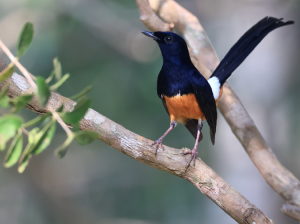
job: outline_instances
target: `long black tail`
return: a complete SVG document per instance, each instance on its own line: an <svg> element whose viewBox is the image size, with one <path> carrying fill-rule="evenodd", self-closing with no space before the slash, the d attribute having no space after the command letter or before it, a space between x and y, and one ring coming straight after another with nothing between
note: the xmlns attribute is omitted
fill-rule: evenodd
<svg viewBox="0 0 300 224"><path fill-rule="evenodd" d="M247 31L228 52L210 77L214 76L218 77L220 84L223 85L224 83L230 76L234 71L255 48L267 34L277 28L294 23L294 21L283 22L282 19L279 19L271 17L265 17Z"/></svg>

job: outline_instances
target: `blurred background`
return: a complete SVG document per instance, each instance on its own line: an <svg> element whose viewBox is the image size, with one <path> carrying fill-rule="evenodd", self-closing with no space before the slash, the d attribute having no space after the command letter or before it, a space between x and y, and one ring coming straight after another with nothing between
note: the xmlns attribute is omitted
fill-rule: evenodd
<svg viewBox="0 0 300 224"><path fill-rule="evenodd" d="M135 1L111 0L0 0L0 38L14 53L19 32L25 21L32 21L35 26L35 36L29 51L22 57L21 61L25 67L35 75L48 76L52 70L52 61L57 55L62 64L63 72L72 74L69 80L58 92L67 97L75 94L88 85L95 86L90 94L93 101L92 108L130 130L154 141L169 127L169 118L156 94L156 80L162 64L162 60L157 44L139 32L147 29L140 21ZM0 223L26 224L31 223L113 224L196 223L206 224L219 223L235 223L232 219L188 182L170 174L153 168L134 160L99 141L84 148L73 143L64 159L57 159L52 152L66 137L65 133L59 129L52 144L44 153L32 159L24 174L18 174L16 166L10 169L0 168ZM245 31L266 15L297 21L294 25L281 28L268 35L235 73L229 81L232 87L240 98L264 137L282 164L290 170L296 177L300 178L300 73L299 54L300 44L300 3L296 0L226 0L179 0L178 2L198 17L220 58L224 56L229 49ZM280 212L283 201L265 182L250 160L220 114L219 119L215 146L211 145L208 130L208 125L204 124L204 140L199 147L199 156L223 178L259 208L276 223L298 223ZM194 139L182 125L180 125L164 139L164 144L178 148L193 147ZM21 114L27 121L36 115L24 109ZM9 64L8 59L0 49L0 56ZM1 161L6 153L0 153Z"/></svg>

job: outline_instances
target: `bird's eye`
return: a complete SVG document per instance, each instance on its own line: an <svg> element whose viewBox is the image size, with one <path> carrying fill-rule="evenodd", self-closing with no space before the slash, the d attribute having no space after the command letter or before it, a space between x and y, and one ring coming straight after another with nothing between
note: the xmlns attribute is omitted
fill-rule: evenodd
<svg viewBox="0 0 300 224"><path fill-rule="evenodd" d="M168 37L164 37L166 38L164 39L167 43L171 43L173 40L174 39L170 36L166 36Z"/></svg>

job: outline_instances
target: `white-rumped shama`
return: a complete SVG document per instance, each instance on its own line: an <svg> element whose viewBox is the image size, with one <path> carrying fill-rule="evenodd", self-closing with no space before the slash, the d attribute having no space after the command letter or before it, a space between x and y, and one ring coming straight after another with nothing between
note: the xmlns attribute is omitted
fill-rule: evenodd
<svg viewBox="0 0 300 224"><path fill-rule="evenodd" d="M161 51L163 59L163 65L158 76L157 85L157 94L161 99L166 110L170 117L170 128L157 140L151 146L156 145L156 154L159 146L163 147L162 140L177 124L177 122L183 123L186 127L196 139L193 150L183 154L192 154L186 166L187 168L194 159L194 166L197 153L197 144L204 138L201 131L203 125L201 121L206 120L210 128L211 143L215 144L215 137L217 122L217 112L216 103L222 93L222 87L225 82L235 70L253 50L267 34L277 28L294 23L293 21L284 22L280 19L269 17L265 17L247 31L234 45L229 51L214 71L207 81L193 64L190 58L186 42L182 37L175 33L171 32L154 32L142 31L143 34L152 38L157 42Z"/></svg>

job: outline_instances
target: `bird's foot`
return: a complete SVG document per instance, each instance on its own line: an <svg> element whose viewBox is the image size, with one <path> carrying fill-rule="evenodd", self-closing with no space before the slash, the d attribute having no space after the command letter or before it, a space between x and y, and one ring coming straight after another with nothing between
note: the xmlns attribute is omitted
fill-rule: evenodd
<svg viewBox="0 0 300 224"><path fill-rule="evenodd" d="M191 155L191 157L186 165L186 169L187 168L189 167L192 160L194 161L194 165L195 167L195 162L198 152L196 147L195 147L191 150L193 151L183 152L182 155L192 154Z"/></svg>
<svg viewBox="0 0 300 224"><path fill-rule="evenodd" d="M156 156L157 153L157 151L159 147L160 145L161 147L164 151L164 148L162 144L162 139L164 138L159 138L158 140L154 141L151 145L151 147L155 145L156 145L155 154Z"/></svg>

